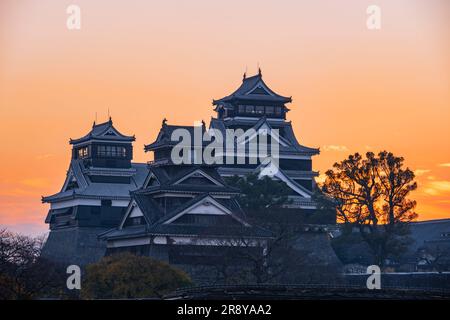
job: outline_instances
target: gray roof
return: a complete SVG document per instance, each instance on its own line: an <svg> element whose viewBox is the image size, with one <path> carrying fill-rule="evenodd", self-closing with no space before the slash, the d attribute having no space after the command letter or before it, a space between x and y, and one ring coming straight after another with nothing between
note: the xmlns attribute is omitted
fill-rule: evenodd
<svg viewBox="0 0 450 320"><path fill-rule="evenodd" d="M239 88L229 95L217 100L213 100L213 105L216 105L231 102L248 100L249 101L259 101L279 103L282 104L291 102L293 100L289 97L285 97L278 94L271 90L263 81L261 71L257 75L250 77L244 77L242 83Z"/></svg>
<svg viewBox="0 0 450 320"><path fill-rule="evenodd" d="M133 198L143 213L147 224L143 226L133 226L115 229L110 230L100 235L101 238L111 239L135 237L154 235L178 235L201 236L228 236L267 237L273 236L270 232L257 226L246 225L238 226L214 226L192 225L168 224L164 223L184 210L212 195L206 193L199 195L180 206L167 213L163 213L161 208L150 196L137 193L133 193ZM217 199L213 197L219 203L229 209L236 218L245 222L245 215L236 200L232 199Z"/></svg>
<svg viewBox="0 0 450 320"><path fill-rule="evenodd" d="M428 245L432 243L442 242L446 242L450 245L450 238L441 236L445 233L450 234L450 219L441 219L439 220L434 220L414 222L410 224L410 230L411 232L410 237L412 237L414 241L409 247L409 252L415 252L419 249Z"/></svg>
<svg viewBox="0 0 450 320"><path fill-rule="evenodd" d="M146 224L146 228L127 227L111 230L101 236L105 238L111 239L155 235L166 235L217 236L244 235L254 237L258 236L265 237L270 236L265 230L251 226L245 222L245 215L236 199L232 196L240 191L234 188L228 187L217 172L216 167L202 166L181 166L167 165L169 166L154 167L150 166L150 170L149 174L153 174L160 184L132 192L132 198L142 212L145 218ZM207 197L211 197L221 205L229 210L234 218L242 222L242 226L214 226L192 225L183 225L167 223L168 221L192 206L199 203ZM181 190L192 195L192 198L180 205L173 208L167 208L168 212L164 212L160 206L153 198L155 192L165 192L175 190ZM223 184L224 185L211 185L205 186L197 181L184 184L173 184L197 170L201 170L205 174ZM220 193L230 196L230 198L224 199L215 197L215 193ZM131 201L127 211L130 212L133 201Z"/></svg>
<svg viewBox="0 0 450 320"><path fill-rule="evenodd" d="M178 141L172 141L172 135L175 130L179 130L183 129L188 131L191 138L191 146L194 146L194 134L196 127L194 126L186 126L172 125L168 125L163 122L162 126L155 141L149 144L144 146L144 151L151 151L157 149L162 146L173 146L178 144ZM202 136L206 127L200 127L202 131Z"/></svg>
<svg viewBox="0 0 450 320"><path fill-rule="evenodd" d="M262 117L257 121L240 120L235 119L225 120L213 118L212 117L209 128L219 130L225 138L227 128L228 129L241 128L245 130L252 129L256 131L265 124L271 129L275 129L279 130L280 138L287 146L279 145L279 150L281 154L307 155L312 156L320 153L320 149L316 148L307 147L300 144L297 139L292 128L291 122L272 121L266 117Z"/></svg>
<svg viewBox="0 0 450 320"><path fill-rule="evenodd" d="M90 132L84 136L80 138L76 139L70 139L70 144L78 144L86 142L93 139L97 140L112 141L131 142L135 140L135 136L127 136L120 133L113 125L112 119L110 117L109 121L103 123L97 124L94 122L93 126Z"/></svg>
<svg viewBox="0 0 450 320"><path fill-rule="evenodd" d="M78 188L72 189L65 191L62 189L59 193L41 198L43 202L54 202L71 199L78 198L103 199L122 200L130 199L130 191L136 190L142 186L148 173L147 164L141 163L132 163L130 169L109 169L108 174L114 177L114 171L118 175L122 175L126 172L128 172L130 176L130 183L95 183L91 182L88 176L88 168L86 168L82 160L73 159L70 164L66 181L73 175L77 182Z"/></svg>

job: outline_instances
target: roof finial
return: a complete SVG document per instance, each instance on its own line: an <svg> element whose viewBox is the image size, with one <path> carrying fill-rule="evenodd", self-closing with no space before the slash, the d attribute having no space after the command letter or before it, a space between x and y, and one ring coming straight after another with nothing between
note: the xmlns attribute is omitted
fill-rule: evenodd
<svg viewBox="0 0 450 320"><path fill-rule="evenodd" d="M262 72L258 61L258 75L261 76L262 74Z"/></svg>
<svg viewBox="0 0 450 320"><path fill-rule="evenodd" d="M248 67L246 65L245 71L243 75L243 80L247 79L246 78L247 70Z"/></svg>
<svg viewBox="0 0 450 320"><path fill-rule="evenodd" d="M165 117L162 122L162 125L163 127L166 126L167 122L167 120Z"/></svg>
<svg viewBox="0 0 450 320"><path fill-rule="evenodd" d="M93 123L93 128L96 124L97 120L97 112L95 112L95 119Z"/></svg>

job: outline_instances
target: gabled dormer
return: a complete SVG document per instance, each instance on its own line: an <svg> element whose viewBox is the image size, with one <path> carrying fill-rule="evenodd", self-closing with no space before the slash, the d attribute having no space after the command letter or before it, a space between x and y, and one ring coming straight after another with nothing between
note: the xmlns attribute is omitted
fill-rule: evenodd
<svg viewBox="0 0 450 320"><path fill-rule="evenodd" d="M224 187L223 183L215 179L200 169L197 169L184 176L178 180L173 183L175 185L194 185L209 186L213 186Z"/></svg>
<svg viewBox="0 0 450 320"><path fill-rule="evenodd" d="M264 116L273 119L285 119L286 114L289 110L285 105L293 100L289 97L285 97L276 93L267 86L263 80L261 71L260 69L257 75L250 77L244 76L241 86L231 94L222 98L217 100L213 100L213 105L215 106L215 110L218 114L218 118L222 119L238 117L247 117L258 118Z"/></svg>
<svg viewBox="0 0 450 320"><path fill-rule="evenodd" d="M98 124L94 123L90 132L86 135L78 139L70 139L70 144L73 144L72 159L83 160L89 166L95 167L116 168L127 168L131 167L131 161L133 156L132 151L132 143L136 138L133 136L126 136L119 132L113 125L112 119L110 117L109 121Z"/></svg>

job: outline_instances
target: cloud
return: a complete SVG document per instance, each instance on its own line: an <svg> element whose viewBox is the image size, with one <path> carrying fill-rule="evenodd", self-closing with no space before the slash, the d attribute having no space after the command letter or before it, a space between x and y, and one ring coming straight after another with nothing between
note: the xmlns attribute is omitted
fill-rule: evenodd
<svg viewBox="0 0 450 320"><path fill-rule="evenodd" d="M418 169L414 171L414 174L417 176L421 176L425 174L430 172L432 170L426 169Z"/></svg>
<svg viewBox="0 0 450 320"><path fill-rule="evenodd" d="M436 196L441 194L450 192L450 181L440 180L433 180L435 181L430 181L427 186L424 190L424 192L430 195Z"/></svg>
<svg viewBox="0 0 450 320"><path fill-rule="evenodd" d="M349 150L346 146L342 145L327 145L323 146L323 148L325 151L344 152L349 151Z"/></svg>
<svg viewBox="0 0 450 320"><path fill-rule="evenodd" d="M438 165L441 167L450 167L450 163L443 163Z"/></svg>

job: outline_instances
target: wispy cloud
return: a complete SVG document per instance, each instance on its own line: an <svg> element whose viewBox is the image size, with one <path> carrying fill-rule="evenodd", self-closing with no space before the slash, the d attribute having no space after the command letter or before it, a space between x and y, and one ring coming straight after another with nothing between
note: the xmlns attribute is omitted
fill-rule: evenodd
<svg viewBox="0 0 450 320"><path fill-rule="evenodd" d="M418 169L414 171L414 174L417 176L422 176L427 173L431 172L431 170L427 169Z"/></svg>
<svg viewBox="0 0 450 320"><path fill-rule="evenodd" d="M324 146L323 147L324 151L344 152L349 151L349 149L344 145L326 145Z"/></svg>
<svg viewBox="0 0 450 320"><path fill-rule="evenodd" d="M450 181L440 180L433 180L435 181L430 181L427 186L424 190L425 193L435 196L450 192Z"/></svg>
<svg viewBox="0 0 450 320"><path fill-rule="evenodd" d="M450 163L443 163L438 165L441 167L450 167Z"/></svg>

